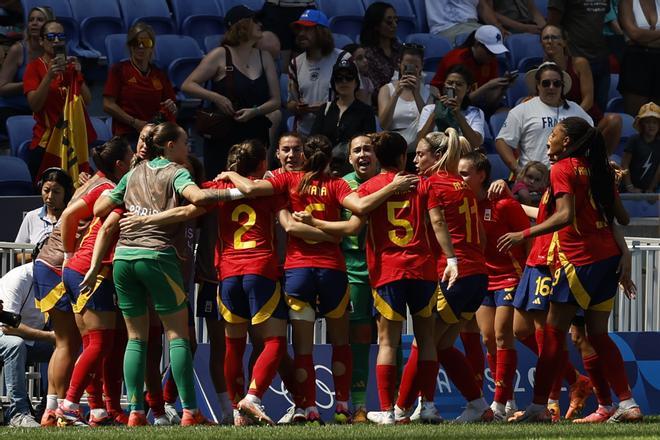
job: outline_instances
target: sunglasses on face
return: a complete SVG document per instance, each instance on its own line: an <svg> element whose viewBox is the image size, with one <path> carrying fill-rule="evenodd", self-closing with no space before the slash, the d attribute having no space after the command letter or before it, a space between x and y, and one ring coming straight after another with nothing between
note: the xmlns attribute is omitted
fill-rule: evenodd
<svg viewBox="0 0 660 440"><path fill-rule="evenodd" d="M544 41L557 41L562 39L562 37L558 35L546 35L542 37L543 42Z"/></svg>
<svg viewBox="0 0 660 440"><path fill-rule="evenodd" d="M349 75L338 75L335 77L335 81L336 83L345 82L350 82L355 80L355 76Z"/></svg>
<svg viewBox="0 0 660 440"><path fill-rule="evenodd" d="M563 81L559 80L542 80L540 83L541 87L545 88L549 88L551 85L555 88L559 88L563 86Z"/></svg>
<svg viewBox="0 0 660 440"><path fill-rule="evenodd" d="M50 42L59 41L65 41L66 39L66 34L64 33L48 33L45 35L45 39Z"/></svg>
<svg viewBox="0 0 660 440"><path fill-rule="evenodd" d="M154 45L154 41L150 38L139 38L131 42L131 46L135 47L152 48Z"/></svg>

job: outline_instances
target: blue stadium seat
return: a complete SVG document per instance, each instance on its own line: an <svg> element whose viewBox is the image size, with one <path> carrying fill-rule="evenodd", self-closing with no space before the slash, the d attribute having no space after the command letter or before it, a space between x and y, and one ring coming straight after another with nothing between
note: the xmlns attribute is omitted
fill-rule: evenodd
<svg viewBox="0 0 660 440"><path fill-rule="evenodd" d="M524 74L530 70L536 68L544 62L542 57L531 56L533 57L526 57L521 59L518 64L517 68L520 74Z"/></svg>
<svg viewBox="0 0 660 440"><path fill-rule="evenodd" d="M508 180L511 172L499 155L500 154L495 153L486 155L491 165L491 181L494 181L500 179Z"/></svg>
<svg viewBox="0 0 660 440"><path fill-rule="evenodd" d="M144 22L152 26L156 34L171 34L176 32L176 27L170 16L170 12L167 5L166 0L118 0L120 5L125 25L127 29L139 21Z"/></svg>
<svg viewBox="0 0 660 440"><path fill-rule="evenodd" d="M288 99L288 83L289 79L288 74L284 73L280 75L280 84L281 106L286 108L286 104Z"/></svg>
<svg viewBox="0 0 660 440"><path fill-rule="evenodd" d="M623 104L624 102L622 97L617 97L610 99L607 104L606 111L606 112L613 113L624 113L624 106Z"/></svg>
<svg viewBox="0 0 660 440"><path fill-rule="evenodd" d="M491 115L489 123L493 139L497 139L500 130L506 119L508 112L501 112Z"/></svg>
<svg viewBox="0 0 660 440"><path fill-rule="evenodd" d="M343 49L346 45L354 43L354 42L350 37L346 35L333 33L333 36L335 47L339 49Z"/></svg>
<svg viewBox="0 0 660 440"><path fill-rule="evenodd" d="M118 3L114 0L95 1L85 0L69 0L74 17L79 24L81 42L88 48L96 51L102 56L108 57L105 46L105 36L111 34L126 32L122 18Z"/></svg>
<svg viewBox="0 0 660 440"><path fill-rule="evenodd" d="M187 97L184 93L180 91L183 83L193 70L199 65L202 60L202 57L187 57L183 58L178 58L173 60L169 65L168 70L167 68L168 77L174 86L177 92L177 100L181 101L184 100L191 100L191 98Z"/></svg>
<svg viewBox="0 0 660 440"><path fill-rule="evenodd" d="M425 47L424 70L436 70L438 63L444 55L452 49L451 43L443 37L425 33L417 33L413 34L410 34L405 41L409 43L419 44Z"/></svg>
<svg viewBox="0 0 660 440"><path fill-rule="evenodd" d="M204 48L206 52L207 53L214 49L218 47L223 36L222 34L215 34L211 35L207 35L204 39Z"/></svg>
<svg viewBox="0 0 660 440"><path fill-rule="evenodd" d="M21 159L17 157L7 156L0 156L0 196L31 195L35 193L30 173L26 163Z"/></svg>
<svg viewBox="0 0 660 440"><path fill-rule="evenodd" d="M156 40L154 59L154 64L160 66L163 70L167 70L172 62L176 59L183 58L192 58L201 59L204 55L198 44L192 37L183 35L157 35Z"/></svg>
<svg viewBox="0 0 660 440"><path fill-rule="evenodd" d="M171 4L176 22L179 30L182 35L187 35L193 37L201 47L204 43L204 36L212 34L219 34L224 33L224 25L221 11L217 3L208 0L204 1L176 0L171 0Z"/></svg>
<svg viewBox="0 0 660 440"><path fill-rule="evenodd" d="M547 17L548 1L549 0L535 0L535 4L541 14L545 17Z"/></svg>
<svg viewBox="0 0 660 440"><path fill-rule="evenodd" d="M617 88L618 86L619 78L619 74L610 74L610 85L608 95L608 101L612 99L617 97L621 97L621 95Z"/></svg>
<svg viewBox="0 0 660 440"><path fill-rule="evenodd" d="M238 5L242 5L246 6L254 11L259 11L262 9L265 2L264 0L216 0L222 14L225 15L233 7ZM213 1L211 0L202 0L205 1Z"/></svg>
<svg viewBox="0 0 660 440"><path fill-rule="evenodd" d="M623 150L629 138L635 134L637 134L637 132L633 127L634 118L626 113L619 113L619 115L622 119L622 127L621 138L618 146L613 153L620 155L623 155Z"/></svg>
<svg viewBox="0 0 660 440"><path fill-rule="evenodd" d="M405 41L408 35L419 31L413 7L408 0L389 0L386 2L393 6L399 19L397 30L397 36L400 41ZM365 10L373 3L381 0L362 0Z"/></svg>
<svg viewBox="0 0 660 440"><path fill-rule="evenodd" d="M106 54L108 61L108 65L112 66L112 65L121 61L129 58L129 54L128 49L126 45L126 34L112 34L106 36L105 39Z"/></svg>
<svg viewBox="0 0 660 440"><path fill-rule="evenodd" d="M660 217L660 203L656 201L652 203L648 201L644 200L629 200L624 198L622 201L624 206L631 217Z"/></svg>
<svg viewBox="0 0 660 440"><path fill-rule="evenodd" d="M31 138L30 140L26 140L21 143L18 148L17 154L15 156L21 159L27 163L28 157L29 148L31 143Z"/></svg>
<svg viewBox="0 0 660 440"><path fill-rule="evenodd" d="M414 12L417 23L417 27L419 32L429 32L426 10L425 5L425 0L410 0L413 7Z"/></svg>
<svg viewBox="0 0 660 440"><path fill-rule="evenodd" d="M27 140L30 141L33 135L33 128L35 124L35 121L32 115L21 115L17 116L12 116L7 119L6 124L10 147L13 156L18 156L19 148L21 144Z"/></svg>
<svg viewBox="0 0 660 440"><path fill-rule="evenodd" d="M320 10L324 12L329 19L331 32L347 35L355 41L358 39L362 26L365 10L363 4L359 1L348 1L338 2L335 0L317 0L316 3Z"/></svg>
<svg viewBox="0 0 660 440"><path fill-rule="evenodd" d="M100 145L112 138L112 133L105 121L101 118L92 116L90 120L97 135L96 144Z"/></svg>
<svg viewBox="0 0 660 440"><path fill-rule="evenodd" d="M507 90L507 99L509 107L512 108L516 105L520 99L529 96L530 94L524 79L525 75L520 73L516 79Z"/></svg>
<svg viewBox="0 0 660 440"><path fill-rule="evenodd" d="M488 123L487 123L485 124L484 125L484 135L483 146L486 151L486 153L496 153L496 151L494 145L494 137L491 132L490 127Z"/></svg>
<svg viewBox="0 0 660 440"><path fill-rule="evenodd" d="M511 66L518 66L521 60L528 57L543 57L544 53L541 44L539 35L529 34L513 34L504 40L505 45L509 50L509 61Z"/></svg>

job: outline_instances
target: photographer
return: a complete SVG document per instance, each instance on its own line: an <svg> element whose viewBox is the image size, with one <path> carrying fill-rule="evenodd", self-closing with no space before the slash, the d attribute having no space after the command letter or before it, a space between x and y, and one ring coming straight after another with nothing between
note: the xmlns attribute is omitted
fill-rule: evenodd
<svg viewBox="0 0 660 440"><path fill-rule="evenodd" d="M54 332L41 330L44 326L44 316L35 306L33 290L32 263L16 267L0 279L0 301L2 305L0 315L0 359L4 364L4 375L6 387L6 392L10 402L9 410L7 414L10 426L26 428L40 427L39 423L32 417L29 397L27 394L25 376L27 362L48 362L53 350L54 340Z"/></svg>

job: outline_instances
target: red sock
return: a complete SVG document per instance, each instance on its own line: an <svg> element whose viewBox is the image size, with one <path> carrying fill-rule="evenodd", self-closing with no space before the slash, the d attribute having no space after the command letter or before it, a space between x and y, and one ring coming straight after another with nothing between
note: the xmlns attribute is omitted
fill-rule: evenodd
<svg viewBox="0 0 660 440"><path fill-rule="evenodd" d="M604 406L608 406L612 405L612 400L609 383L606 379L603 366L598 355L594 354L595 355L588 356L583 359L583 363L586 371L590 378L599 404Z"/></svg>
<svg viewBox="0 0 660 440"><path fill-rule="evenodd" d="M388 411L393 409L393 399L396 386L397 374L397 367L394 365L376 365L376 373L377 385L381 411Z"/></svg>
<svg viewBox="0 0 660 440"><path fill-rule="evenodd" d="M544 333L544 338L541 355L538 360L535 375L535 381L533 403L538 404L546 405L553 382L562 365L562 356L564 351L565 341L565 332L546 323L543 333Z"/></svg>
<svg viewBox="0 0 660 440"><path fill-rule="evenodd" d="M108 356L104 359L103 368L103 391L105 398L105 403L107 411L122 412L121 401L123 374L123 362L127 339L127 332L122 322L121 327L114 330L114 342Z"/></svg>
<svg viewBox="0 0 660 440"><path fill-rule="evenodd" d="M245 381L243 367L243 360L246 344L246 337L235 338L225 337L225 345L226 349L225 356L224 371L228 395L229 399L233 404L237 404L244 396L244 385Z"/></svg>
<svg viewBox="0 0 660 440"><path fill-rule="evenodd" d="M620 351L608 334L600 334L598 335L590 335L589 340L594 348L604 367L604 372L610 385L621 402L622 401L632 398L632 394L630 388L628 379L625 370L624 363Z"/></svg>
<svg viewBox="0 0 660 440"><path fill-rule="evenodd" d="M248 393L256 396L261 399L271 383L276 373L279 365L286 349L286 339L283 337L269 337L264 339L264 348L255 363L252 372L252 379L249 388Z"/></svg>
<svg viewBox="0 0 660 440"><path fill-rule="evenodd" d="M332 366L336 397L336 400L341 401L348 401L350 397L350 392L352 375L353 363L352 353L350 345L346 344L341 346L333 345L332 360ZM343 370L343 374L339 375L335 374L335 364L344 364L338 369Z"/></svg>
<svg viewBox="0 0 660 440"><path fill-rule="evenodd" d="M103 406L102 386L101 379L101 372L102 371L98 370L93 373L91 380L90 379L85 388L85 392L87 393L87 398L90 409L102 408ZM90 339L88 333L82 337L83 352L89 345Z"/></svg>
<svg viewBox="0 0 660 440"><path fill-rule="evenodd" d="M504 404L513 397L513 383L515 376L517 361L517 353L515 349L497 349L497 371L495 383L495 390L494 401Z"/></svg>
<svg viewBox="0 0 660 440"><path fill-rule="evenodd" d="M419 388L422 396L425 401L432 402L434 397L439 367L439 363L437 361L427 360L420 360L418 363L418 376Z"/></svg>
<svg viewBox="0 0 660 440"><path fill-rule="evenodd" d="M418 395L420 388L418 377L419 377L418 370L419 363L418 360L418 347L412 344L408 360L403 370L400 382L398 395L396 405L403 409L407 409L411 407Z"/></svg>
<svg viewBox="0 0 660 440"><path fill-rule="evenodd" d="M296 406L304 409L316 405L316 378L312 354L307 354L305 355L295 355L294 362L296 381L297 394L293 397L296 399ZM298 370L304 370L306 376L304 380L298 380Z"/></svg>
<svg viewBox="0 0 660 440"><path fill-rule="evenodd" d="M576 382L579 373L575 367L569 359L567 350L566 353L566 366L564 372L564 379L570 387Z"/></svg>
<svg viewBox="0 0 660 440"><path fill-rule="evenodd" d="M539 348L537 342L536 335L530 335L525 338L520 340L519 340L522 344L529 348L534 354L538 356L539 354Z"/></svg>
<svg viewBox="0 0 660 440"><path fill-rule="evenodd" d="M454 347L449 348L438 351L438 358L448 377L454 384L468 402L479 398L482 394L481 390L474 379L475 375L473 370L470 364L462 352Z"/></svg>
<svg viewBox="0 0 660 440"><path fill-rule="evenodd" d="M536 329L535 332L535 337L537 345L538 351L537 350L538 355L539 357L543 349L544 339L544 330L542 329Z"/></svg>
<svg viewBox="0 0 660 440"><path fill-rule="evenodd" d="M67 400L74 403L79 403L81 397L86 387L93 383L91 392L92 400L89 407L104 408L102 395L101 376L104 353L104 347L112 346L114 338L114 330L90 330L86 336L87 341L87 345L83 350L76 363L73 370L69 387L66 396Z"/></svg>
<svg viewBox="0 0 660 440"><path fill-rule="evenodd" d="M486 357L488 365L488 367L490 370L491 376L494 381L497 376L497 355L491 355L493 354L487 352Z"/></svg>
<svg viewBox="0 0 660 440"><path fill-rule="evenodd" d="M176 402L178 395L178 389L174 380L172 372L170 367L170 371L164 386L163 389L163 398L166 403L174 404Z"/></svg>
<svg viewBox="0 0 660 440"><path fill-rule="evenodd" d="M548 398L552 400L559 400L561 395L561 389L563 381L565 377L564 371L566 371L568 362L568 353L566 349L563 349L559 355L560 361L558 368L554 374L554 378L550 392Z"/></svg>
<svg viewBox="0 0 660 440"><path fill-rule="evenodd" d="M481 342L481 338L479 333L471 333L461 332L460 337L463 344L466 358L472 368L472 370L475 374L474 378L479 388L483 389L483 373L485 360L484 358L484 354Z"/></svg>

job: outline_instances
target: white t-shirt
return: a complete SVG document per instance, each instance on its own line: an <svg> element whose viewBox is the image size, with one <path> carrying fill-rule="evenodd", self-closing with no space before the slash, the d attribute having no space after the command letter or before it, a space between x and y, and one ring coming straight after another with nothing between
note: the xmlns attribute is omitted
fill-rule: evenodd
<svg viewBox="0 0 660 440"><path fill-rule="evenodd" d="M468 106L462 113L466 119L467 123L473 130L481 135L483 140L485 136L484 132L485 116L482 110L473 106ZM421 112L417 129L419 133L430 117L434 117L435 104L429 104L424 107ZM463 134L459 129L459 134Z"/></svg>
<svg viewBox="0 0 660 440"><path fill-rule="evenodd" d="M15 240L15 243L26 243L35 244L39 243L44 236L51 233L55 224L46 217L46 206L28 212L24 217Z"/></svg>
<svg viewBox="0 0 660 440"><path fill-rule="evenodd" d="M593 127L593 120L578 104L572 101L566 101L568 109L563 106L555 107L548 106L537 96L524 103L519 104L510 111L496 139L501 139L512 148L519 149L520 154L518 163L521 168L531 161L538 161L550 166L550 162L547 153L547 140L554 126L565 118L576 116L585 119Z"/></svg>
<svg viewBox="0 0 660 440"><path fill-rule="evenodd" d="M396 103L392 118L390 130L399 132L406 140L409 146L415 142L416 138L416 128L420 115L417 105L414 99L409 101L399 97ZM430 95L430 86L427 84L421 84L420 94L423 101L426 102ZM386 85L388 88L390 96L394 96L395 90L394 86L391 82Z"/></svg>
<svg viewBox="0 0 660 440"><path fill-rule="evenodd" d="M0 299L3 303L3 310L21 315L21 322L27 326L37 329L43 329L45 322L44 316L41 312L35 305L33 282L32 262L16 267L4 275L0 280ZM26 344L33 345L33 341L25 340Z"/></svg>
<svg viewBox="0 0 660 440"><path fill-rule="evenodd" d="M452 27L457 24L469 21L477 21L477 6L480 0L425 0L425 4L426 8L428 25L431 33L436 34Z"/></svg>

